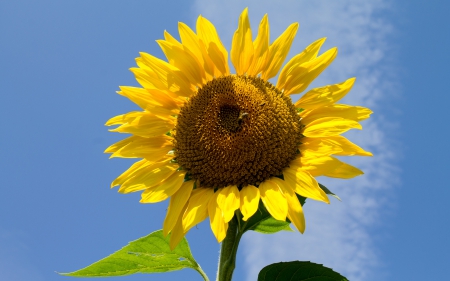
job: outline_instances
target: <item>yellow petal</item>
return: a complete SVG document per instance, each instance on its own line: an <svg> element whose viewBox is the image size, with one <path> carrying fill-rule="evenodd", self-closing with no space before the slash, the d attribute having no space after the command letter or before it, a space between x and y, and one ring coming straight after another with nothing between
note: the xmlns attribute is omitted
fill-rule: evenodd
<svg viewBox="0 0 450 281"><path fill-rule="evenodd" d="M187 203L193 189L195 181L191 180L183 183L177 192L176 192L171 196L163 226L163 233L165 236L174 228L176 223L178 219L182 217L183 212L187 206Z"/></svg>
<svg viewBox="0 0 450 281"><path fill-rule="evenodd" d="M311 174L314 177L320 176L329 171L336 169L340 164L338 161L335 161L336 158L329 156L325 156L321 157L311 157L313 158L300 157L290 162L290 167L299 167Z"/></svg>
<svg viewBox="0 0 450 281"><path fill-rule="evenodd" d="M283 174L284 178L288 185L294 189L296 193L304 197L309 198L327 203L329 203L329 200L326 194L319 186L317 181L307 172L297 167L292 167L284 170Z"/></svg>
<svg viewBox="0 0 450 281"><path fill-rule="evenodd" d="M248 16L248 8L245 8L239 18L239 22L238 27L234 34L232 42L231 52L230 54L231 60L236 70L236 74L241 75L245 74L249 67L253 59L254 49L253 50L252 33Z"/></svg>
<svg viewBox="0 0 450 281"><path fill-rule="evenodd" d="M235 210L239 209L240 203L240 196L239 191L236 185L232 185L224 188L219 189L216 193L218 193L217 200L217 204L222 211L225 222L227 223L233 218Z"/></svg>
<svg viewBox="0 0 450 281"><path fill-rule="evenodd" d="M205 70L206 78L207 82L213 79L214 77L218 77L222 76L221 72L219 70L215 65L213 61L209 55L208 55L205 43L203 41L199 40L200 50L202 52L203 58L203 66Z"/></svg>
<svg viewBox="0 0 450 281"><path fill-rule="evenodd" d="M317 119L308 124L309 123L302 123L306 125L304 129L303 135L307 137L326 137L338 135L343 133L349 130L354 128L358 129L362 129L361 125L358 122L351 120L341 118L327 117L318 119Z"/></svg>
<svg viewBox="0 0 450 281"><path fill-rule="evenodd" d="M141 198L140 203L156 203L165 200L171 196L176 192L177 192L183 183L186 172L184 171L177 171L169 177L159 184L153 187L147 189L141 194Z"/></svg>
<svg viewBox="0 0 450 281"><path fill-rule="evenodd" d="M334 153L335 155L346 156L351 156L355 155L362 156L373 156L372 152L368 152L363 149L342 136L336 136L332 137L327 137L327 142L340 148L341 150L340 152Z"/></svg>
<svg viewBox="0 0 450 281"><path fill-rule="evenodd" d="M162 70L154 67L141 57L135 59L138 67L133 67L129 69L133 72L136 79L142 87L149 91L161 91L167 93L174 98L187 97L193 94L195 90L185 76L179 69L161 60L157 63L161 63L168 69L165 69L166 73Z"/></svg>
<svg viewBox="0 0 450 281"><path fill-rule="evenodd" d="M150 75L148 78L150 83L162 83L167 90L178 95L183 96L189 96L192 94L190 81L188 79L178 68L164 61L149 54L141 52L140 54L142 61L146 66L153 71L154 75Z"/></svg>
<svg viewBox="0 0 450 281"><path fill-rule="evenodd" d="M205 70L207 79L210 80L214 76L215 72L215 68L213 62L207 53L206 47L203 43L193 31L185 24L180 22L178 26L180 37L184 47L190 50L197 58L200 62L204 69Z"/></svg>
<svg viewBox="0 0 450 281"><path fill-rule="evenodd" d="M143 109L151 108L154 106L162 107L170 113L171 111L179 108L181 104L176 101L171 97L165 93L161 91L151 91L141 88L133 87L121 86L119 91L117 93L128 98L139 106Z"/></svg>
<svg viewBox="0 0 450 281"><path fill-rule="evenodd" d="M107 148L105 149L104 153L113 153L119 150L125 146L131 143L137 138L142 138L138 136L131 136L111 145Z"/></svg>
<svg viewBox="0 0 450 281"><path fill-rule="evenodd" d="M286 184L286 182L278 178L272 178L278 185L282 191L287 201L288 211L287 215L289 219L301 233L304 233L305 227L305 220L303 211L300 203L294 191L290 186Z"/></svg>
<svg viewBox="0 0 450 281"><path fill-rule="evenodd" d="M269 49L269 30L268 17L266 13L260 23L257 37L253 43L254 50L254 54L253 59L247 73L249 75L255 76L259 74L263 69Z"/></svg>
<svg viewBox="0 0 450 281"><path fill-rule="evenodd" d="M279 187L275 181L271 179L266 180L259 185L261 199L265 206L268 211L272 216L274 218L281 221L285 221L288 210L287 202Z"/></svg>
<svg viewBox="0 0 450 281"><path fill-rule="evenodd" d="M335 169L331 171L324 173L324 176L336 178L348 179L364 174L361 170L353 166L346 163L339 161L341 160L335 159L340 162L340 165Z"/></svg>
<svg viewBox="0 0 450 281"><path fill-rule="evenodd" d="M205 78L205 73L204 69L200 65L197 59L192 53L185 50L182 47L175 45L163 40L157 40L157 42L163 51L167 58L170 64L176 67L183 72L183 73L187 78L193 86L201 87Z"/></svg>
<svg viewBox="0 0 450 281"><path fill-rule="evenodd" d="M367 108L359 106L352 106L341 104L335 104L323 107L312 110L305 116L303 116L302 123L306 124L310 123L314 120L321 118L328 117L337 117L357 121L361 121L369 118L372 111Z"/></svg>
<svg viewBox="0 0 450 281"><path fill-rule="evenodd" d="M182 44L177 40L169 33L165 30L164 33L164 37L166 41L178 46L182 46Z"/></svg>
<svg viewBox="0 0 450 281"><path fill-rule="evenodd" d="M240 209L243 216L243 220L246 221L252 216L255 214L258 209L259 202L260 198L260 193L258 188L252 185L248 185L244 187L243 187L241 191L240 192Z"/></svg>
<svg viewBox="0 0 450 281"><path fill-rule="evenodd" d="M281 67L288 53L290 48L299 26L298 23L293 23L270 45L264 68L261 75L261 78L267 81L268 80L276 75Z"/></svg>
<svg viewBox="0 0 450 281"><path fill-rule="evenodd" d="M174 98L185 97L190 95L194 92L189 89L190 85L191 85L185 76L180 71L180 70L164 61L155 58L145 53L141 53L142 56L148 56L146 60L142 57L135 58L138 68L129 68L134 74L137 80L146 90L151 91L164 92L173 97ZM155 64L162 64L159 68L154 65ZM148 60L152 60L153 64L149 63ZM163 75L164 79L160 78ZM173 76L177 74L177 77Z"/></svg>
<svg viewBox="0 0 450 281"><path fill-rule="evenodd" d="M179 108L172 110L170 110L170 111L162 107L158 106L148 106L146 109L147 112L160 118L168 120L172 119L173 120L171 117L174 117L178 115L179 113Z"/></svg>
<svg viewBox="0 0 450 281"><path fill-rule="evenodd" d="M302 157L291 162L292 165L298 165L299 161L302 169L310 173L314 177L321 176L325 176L337 178L341 178L348 179L363 174L363 172L357 168L343 162L334 157L329 156L327 157L312 158L310 159Z"/></svg>
<svg viewBox="0 0 450 281"><path fill-rule="evenodd" d="M126 114L121 116L123 124L115 129L111 129L112 132L128 133L144 137L154 137L163 135L169 131L173 128L177 118L172 117L168 118L162 118L158 116L148 113L143 113L137 116L135 114L131 115Z"/></svg>
<svg viewBox="0 0 450 281"><path fill-rule="evenodd" d="M142 169L137 172L131 177L126 180L121 186L118 191L121 193L129 193L139 191L155 186L159 184L166 179L176 172L178 165L170 163L170 158L169 158L159 162L150 165Z"/></svg>
<svg viewBox="0 0 450 281"><path fill-rule="evenodd" d="M136 146L137 150L133 150L133 148L134 144L130 144L130 145L125 147L114 153L109 157L112 158L118 157L123 158L144 158L150 160L155 159L157 160L162 158L170 152L173 148L171 144L169 144L165 147L160 149L156 149L152 150L151 147L147 147L143 146L137 147L137 143Z"/></svg>
<svg viewBox="0 0 450 281"><path fill-rule="evenodd" d="M163 107L169 110L179 109L184 103L185 99L177 94L170 92L164 84L158 78L155 72L142 63L142 58L136 58L138 63L143 68L131 68L137 79L147 93L140 91L140 93L136 93L136 89L141 89L139 88L122 86L120 87L122 91L117 92L120 94L126 96L131 99L130 95L137 96L133 99L142 99L150 105L158 106Z"/></svg>
<svg viewBox="0 0 450 281"><path fill-rule="evenodd" d="M153 100L151 98L146 89L142 88L135 87L131 87L121 86L121 91L117 91L117 93L128 98L133 102L135 103L143 109L146 109L148 106L158 104Z"/></svg>
<svg viewBox="0 0 450 281"><path fill-rule="evenodd" d="M205 219L208 215L208 204L210 199L214 193L214 190L210 188L198 188L193 191L189 200L188 205L182 219L182 224L184 232L186 232L195 225L199 223Z"/></svg>
<svg viewBox="0 0 450 281"><path fill-rule="evenodd" d="M188 26L185 24L181 22L178 23L178 28L181 40L182 43L184 47L188 48L199 59L203 57L202 53L200 49L199 40L197 36L193 30Z"/></svg>
<svg viewBox="0 0 450 281"><path fill-rule="evenodd" d="M147 138L136 136L132 136L125 139L109 147L104 151L108 153L113 152L110 158L116 157L129 158L144 158L148 157L159 158L163 157L166 154L173 148L173 138L165 135L160 136Z"/></svg>
<svg viewBox="0 0 450 281"><path fill-rule="evenodd" d="M142 59L140 58L136 58L136 61L139 67L134 67L129 69L134 75L139 84L145 89L162 89L167 90L163 83L159 82L157 77L155 73L147 66L142 63Z"/></svg>
<svg viewBox="0 0 450 281"><path fill-rule="evenodd" d="M221 75L229 75L228 57L228 53L226 49L223 45L221 41L213 24L205 18L199 15L196 26L197 34L199 38L204 44L206 48L208 54L215 66L219 71Z"/></svg>
<svg viewBox="0 0 450 281"><path fill-rule="evenodd" d="M108 120L105 124L107 126L119 125L133 121L136 118L138 118L147 113L140 111L133 111L131 112L113 117Z"/></svg>
<svg viewBox="0 0 450 281"><path fill-rule="evenodd" d="M316 58L318 53L326 38L321 38L308 46L304 51L299 54L295 56L285 65L280 73L277 83L276 87L279 89L284 89L285 87L286 79L291 76L293 71L299 66L304 63Z"/></svg>
<svg viewBox="0 0 450 281"><path fill-rule="evenodd" d="M133 111L128 113L116 116L108 120L105 125L108 126L123 124L130 124L134 122L136 122L141 119L146 120L154 119L157 120L162 120L169 121L173 123L174 123L176 119L172 116L157 116L149 112L145 111Z"/></svg>
<svg viewBox="0 0 450 281"><path fill-rule="evenodd" d="M118 177L111 183L111 188L116 187L114 186L120 185L124 182L135 173L141 169L151 164L151 163L146 160L147 159L143 159L137 162L136 162L129 168Z"/></svg>
<svg viewBox="0 0 450 281"><path fill-rule="evenodd" d="M315 59L296 66L292 71L290 75L286 79L284 87L284 93L287 95L299 93L305 90L314 79L333 61L337 54L337 48L332 48L321 55Z"/></svg>
<svg viewBox="0 0 450 281"><path fill-rule="evenodd" d="M311 158L316 157L327 156L338 153L342 151L341 147L336 145L328 140L329 137L325 138L303 138L302 143L299 147L302 157Z"/></svg>
<svg viewBox="0 0 450 281"><path fill-rule="evenodd" d="M225 222L222 211L219 206L217 202L217 198L219 194L219 192L215 192L213 196L211 198L208 204L208 211L210 219L210 225L213 232L216 238L219 243L226 237L226 232L228 228L228 223Z"/></svg>
<svg viewBox="0 0 450 281"><path fill-rule="evenodd" d="M343 82L333 85L329 85L312 89L302 96L295 104L296 108L311 109L318 108L324 106L330 105L340 100L350 91L354 84L356 78L351 78Z"/></svg>
<svg viewBox="0 0 450 281"><path fill-rule="evenodd" d="M170 249L172 250L176 249L175 248L178 244L183 238L187 232L184 231L182 225L182 220L181 216L180 216L174 227L171 232L169 243ZM183 208L182 212L182 214L184 210Z"/></svg>

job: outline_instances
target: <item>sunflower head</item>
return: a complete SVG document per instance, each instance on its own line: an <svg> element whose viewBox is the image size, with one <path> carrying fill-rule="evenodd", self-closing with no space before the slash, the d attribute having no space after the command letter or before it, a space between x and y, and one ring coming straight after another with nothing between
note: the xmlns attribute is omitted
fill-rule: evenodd
<svg viewBox="0 0 450 281"><path fill-rule="evenodd" d="M294 104L290 95L301 93L335 58L338 49L333 48L318 56L319 50L325 39L316 40L282 67L298 28L298 23L291 24L273 43L269 39L269 26L267 14L261 21L257 35L253 37L246 8L239 18L238 27L233 37L230 58L237 73L230 74L228 62L228 53L212 24L202 16L198 18L195 32L183 23L179 23L179 41L165 31L163 40L157 41L166 56L167 62L145 53L136 59L138 67L131 69L142 87L122 87L118 93L135 102L143 110L131 112L111 118L106 125L120 125L111 131L132 134L127 138L110 146L105 152L112 153L112 157L141 158L113 182L112 186L120 185L119 192L125 193L143 191L141 203L154 203L170 198L169 206L163 228L165 235L171 233L171 247L175 246L190 228L209 217L213 233L219 242L225 238L228 224L238 210L246 221L256 213L260 200L269 213L277 220L290 220L301 233L305 228L303 211L297 195L329 203L328 197L318 184L315 177L322 176L349 178L362 174L360 170L342 162L333 156L372 155L340 135L352 128L362 129L359 122L369 117L371 111L366 108L335 103L350 91L355 78L337 84L311 89ZM278 81L275 85L267 81L279 73Z"/></svg>
<svg viewBox="0 0 450 281"><path fill-rule="evenodd" d="M297 155L298 147L301 143L301 129L300 118L290 98L268 82L258 77L229 75L220 77L208 82L193 95L180 110L174 136L175 157L179 164L202 186L213 188L221 188L231 185L242 187L249 184L257 185L273 176L281 175L283 170Z"/></svg>

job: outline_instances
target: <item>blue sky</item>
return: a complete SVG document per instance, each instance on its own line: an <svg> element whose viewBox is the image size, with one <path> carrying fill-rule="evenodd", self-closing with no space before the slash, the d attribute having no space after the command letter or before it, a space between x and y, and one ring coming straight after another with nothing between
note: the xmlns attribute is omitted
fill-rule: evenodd
<svg viewBox="0 0 450 281"><path fill-rule="evenodd" d="M215 24L228 49L240 12L248 5L252 28L256 27L264 13L269 13L272 41L292 22L300 22L300 29L289 56L296 54L315 39L328 37L324 50L335 46L339 48L338 58L317 80L313 86L335 83L356 75L357 83L344 102L372 107L376 114L363 124L365 130L352 133L347 136L376 155L372 158L351 159L367 174L352 181L321 180L342 198L343 202L333 200L330 206L309 201L305 206L307 229L305 234L287 233L273 235L247 234L240 246L235 280L255 280L258 270L266 264L281 260L310 260L331 266L354 280L439 280L444 278L450 255L448 206L446 200L450 194L445 177L448 173L448 106L450 99L447 90L450 38L450 26L447 19L450 6L446 1L429 1L425 7L420 1L285 1L274 4L269 1L131 1L121 3L109 1L3 1L0 5L0 82L2 86L0 97L0 117L2 121L0 169L3 193L0 199L0 280L23 281L70 280L53 273L72 271L106 256L130 241L161 228L167 204L139 205L139 194L123 195L109 189L110 182L133 162L125 159L109 160L102 150L124 136L108 132L104 124L108 118L136 109L135 105L115 93L119 85L138 85L129 69L141 50L162 57L155 40L162 38L165 29L176 36L178 20L193 26L200 12ZM190 231L187 237L194 255L210 277L214 278L219 247L206 222ZM201 280L193 270L184 270L163 275L135 275L111 280Z"/></svg>

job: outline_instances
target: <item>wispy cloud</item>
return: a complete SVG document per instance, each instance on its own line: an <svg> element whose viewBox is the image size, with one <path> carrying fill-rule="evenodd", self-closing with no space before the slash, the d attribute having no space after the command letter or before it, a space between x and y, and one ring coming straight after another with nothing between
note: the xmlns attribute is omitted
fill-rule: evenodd
<svg viewBox="0 0 450 281"><path fill-rule="evenodd" d="M394 123L386 121L384 116L389 113L382 109L387 106L395 91L390 74L395 66L389 58L390 46L388 40L393 28L382 16L382 12L389 8L384 0L364 1L345 0L341 1L239 1L235 0L224 2L197 0L194 6L195 14L201 13L216 25L225 45L229 47L241 11L248 5L252 26L255 31L263 14L268 13L271 30L272 41L292 22L300 22L300 28L291 50L291 55L299 52L311 42L324 36L328 37L324 50L334 46L339 47L339 55L333 63L315 82L312 86L318 86L340 82L348 78L357 76L357 83L343 103L366 106L376 111L374 117L363 123L364 130L346 134L350 139L374 153L374 158L347 158L346 161L364 170L366 174L351 181L324 179L319 180L340 196L344 202L333 200L330 206L309 200L305 206L307 228L304 236L297 233L282 233L274 235L246 234L242 244L247 270L247 280L255 280L258 272L265 265L283 260L310 260L333 268L347 276L351 280L371 280L375 269L379 281L382 253L378 253L375 241L382 230L381 216L390 203L392 186L397 183L399 169L395 164L395 154L392 134Z"/></svg>
<svg viewBox="0 0 450 281"><path fill-rule="evenodd" d="M26 239L27 235L21 231L13 230L15 231L0 229L0 280L17 281L35 280L39 281L43 280L41 275L38 271L37 268L28 261L27 257L29 253L29 248L27 244L22 241Z"/></svg>

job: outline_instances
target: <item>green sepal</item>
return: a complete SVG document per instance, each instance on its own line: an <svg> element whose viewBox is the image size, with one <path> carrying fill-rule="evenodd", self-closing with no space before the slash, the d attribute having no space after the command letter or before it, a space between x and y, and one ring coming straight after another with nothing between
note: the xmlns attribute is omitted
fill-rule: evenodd
<svg viewBox="0 0 450 281"><path fill-rule="evenodd" d="M191 253L187 240L184 237L173 251L170 250L169 241L170 234L165 238L161 229L148 235L131 242L120 250L86 267L76 271L68 273L59 273L60 275L76 277L105 277L131 275L137 273L158 273L179 270L186 268L191 268L202 274L201 268L197 263Z"/></svg>
<svg viewBox="0 0 450 281"><path fill-rule="evenodd" d="M261 200L259 203L258 209L255 214L246 221L247 222L242 221L242 215L240 215L240 220L243 227L243 232L251 230L266 234L270 234L275 233L281 231L293 231L290 226L290 222L288 219L285 221L280 221L273 218L267 210Z"/></svg>
<svg viewBox="0 0 450 281"><path fill-rule="evenodd" d="M326 187L323 185L319 183L319 186L325 193L334 197L340 201L342 201L337 195L332 192Z"/></svg>
<svg viewBox="0 0 450 281"><path fill-rule="evenodd" d="M319 264L312 263L308 261L293 261L289 262L285 262L275 263L267 266L263 268L260 272L258 276L258 281L282 281L286 280L307 281L348 281L348 279L336 272L331 269Z"/></svg>
<svg viewBox="0 0 450 281"><path fill-rule="evenodd" d="M251 230L261 233L266 234L272 234L281 231L288 231L292 232L294 231L290 226L290 221L281 221L277 220L272 217L270 217L260 222L253 228Z"/></svg>
<svg viewBox="0 0 450 281"><path fill-rule="evenodd" d="M307 198L297 194L296 192L296 194L297 198L302 206L305 204Z"/></svg>

